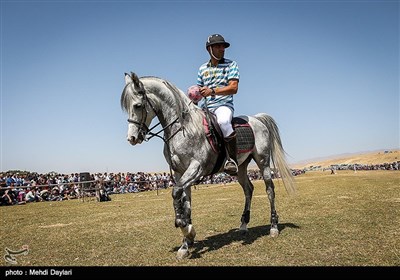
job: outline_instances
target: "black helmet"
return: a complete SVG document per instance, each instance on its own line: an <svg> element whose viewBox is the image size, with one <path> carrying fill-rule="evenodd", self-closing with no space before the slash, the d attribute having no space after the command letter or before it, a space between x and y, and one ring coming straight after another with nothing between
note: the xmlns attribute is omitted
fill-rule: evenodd
<svg viewBox="0 0 400 280"><path fill-rule="evenodd" d="M230 45L230 43L226 42L223 37L222 35L218 34L215 34L211 35L207 38L206 47L207 48L212 45L217 44L224 44L225 48L228 48Z"/></svg>

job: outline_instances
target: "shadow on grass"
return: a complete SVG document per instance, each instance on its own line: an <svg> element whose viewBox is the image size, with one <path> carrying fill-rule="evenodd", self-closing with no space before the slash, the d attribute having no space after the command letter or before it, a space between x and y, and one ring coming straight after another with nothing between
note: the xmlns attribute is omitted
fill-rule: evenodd
<svg viewBox="0 0 400 280"><path fill-rule="evenodd" d="M191 249L191 254L189 258L192 259L200 258L205 253L221 249L223 247L235 242L242 241L242 245L247 245L251 244L259 238L264 236L268 236L270 229L270 225L261 226L253 227L249 228L247 233L240 232L238 229L233 229L227 232L214 235L207 237L203 240L196 241ZM281 232L287 228L293 228L298 229L300 227L292 223L283 223L278 225L279 232ZM179 246L174 248L174 252L175 251L179 250Z"/></svg>

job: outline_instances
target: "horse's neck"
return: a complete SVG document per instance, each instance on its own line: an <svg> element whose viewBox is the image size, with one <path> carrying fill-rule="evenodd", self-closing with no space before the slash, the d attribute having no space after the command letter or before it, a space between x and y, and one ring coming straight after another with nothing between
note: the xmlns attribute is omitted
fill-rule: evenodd
<svg viewBox="0 0 400 280"><path fill-rule="evenodd" d="M151 80L151 89L149 97L152 103L156 108L158 118L161 124L164 128L177 119L180 119L182 116L182 108L177 96L176 96L168 89L165 86L161 81L157 81Z"/></svg>
<svg viewBox="0 0 400 280"><path fill-rule="evenodd" d="M191 104L190 100L184 100L185 96L181 96L181 94L177 88L171 88L171 85L166 84L161 81L156 81L152 80L151 89L152 87L151 95L152 103L157 104L157 115L160 123L165 130L167 134L172 134L178 129L176 125L183 127L186 132L193 136L197 136L202 130L202 116L201 110L197 108L194 104Z"/></svg>

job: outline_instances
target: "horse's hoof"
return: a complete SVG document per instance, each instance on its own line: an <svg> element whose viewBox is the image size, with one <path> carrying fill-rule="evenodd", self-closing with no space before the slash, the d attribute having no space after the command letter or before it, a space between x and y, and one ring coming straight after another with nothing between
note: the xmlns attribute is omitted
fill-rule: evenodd
<svg viewBox="0 0 400 280"><path fill-rule="evenodd" d="M189 248L193 247L194 244L194 240L191 240L187 239L187 244Z"/></svg>
<svg viewBox="0 0 400 280"><path fill-rule="evenodd" d="M195 240L196 232L192 224L189 224L188 226L181 228L183 234L187 243L189 247L193 245Z"/></svg>
<svg viewBox="0 0 400 280"><path fill-rule="evenodd" d="M242 234L246 234L248 231L247 225L248 224L244 223L242 224L241 224L239 228L239 232Z"/></svg>
<svg viewBox="0 0 400 280"><path fill-rule="evenodd" d="M277 237L279 234L279 230L275 228L271 228L270 231L270 236L273 237Z"/></svg>
<svg viewBox="0 0 400 280"><path fill-rule="evenodd" d="M196 237L196 232L193 226L191 225L193 224L189 224L188 228L188 232L187 239L192 242L194 243L195 235Z"/></svg>
<svg viewBox="0 0 400 280"><path fill-rule="evenodd" d="M189 255L189 250L187 249L179 249L177 253L177 257L176 255L177 260L181 260L187 258Z"/></svg>

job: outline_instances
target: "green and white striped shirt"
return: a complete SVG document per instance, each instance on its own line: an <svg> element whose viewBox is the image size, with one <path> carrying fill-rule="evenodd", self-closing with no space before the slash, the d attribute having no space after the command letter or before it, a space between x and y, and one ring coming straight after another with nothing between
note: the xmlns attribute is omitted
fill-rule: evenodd
<svg viewBox="0 0 400 280"><path fill-rule="evenodd" d="M229 59L225 58L221 59L216 67L212 66L211 61L208 62L201 65L198 71L197 85L201 86L206 86L212 89L214 89L227 86L230 80L234 79L239 80L240 75L238 66L236 62ZM230 108L234 112L233 95L220 96L219 95L215 96L207 96L207 105L209 109L215 109L221 106L226 106ZM197 104L204 109L205 104L204 98Z"/></svg>

